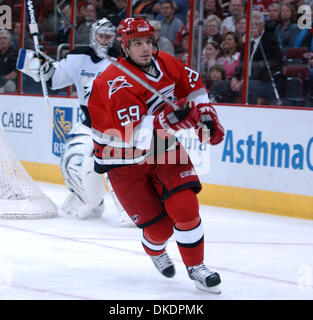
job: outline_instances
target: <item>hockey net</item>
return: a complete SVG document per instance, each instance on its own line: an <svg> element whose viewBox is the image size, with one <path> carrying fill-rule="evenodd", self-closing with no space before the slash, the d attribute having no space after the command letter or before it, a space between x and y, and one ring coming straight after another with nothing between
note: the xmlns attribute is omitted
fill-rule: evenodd
<svg viewBox="0 0 313 320"><path fill-rule="evenodd" d="M10 219L27 219L50 218L57 216L58 212L56 205L45 195L31 178L15 155L9 144L8 140L1 125L0 126L0 218Z"/></svg>

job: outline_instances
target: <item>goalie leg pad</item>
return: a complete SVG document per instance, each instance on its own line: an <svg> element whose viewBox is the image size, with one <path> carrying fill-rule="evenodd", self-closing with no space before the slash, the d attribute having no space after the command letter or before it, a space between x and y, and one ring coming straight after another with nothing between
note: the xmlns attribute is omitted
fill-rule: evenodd
<svg viewBox="0 0 313 320"><path fill-rule="evenodd" d="M102 176L98 174L94 171L93 152L94 145L91 136L91 130L87 127L81 124L77 124L73 128L70 133L68 140L65 144L61 156L61 170L66 185L71 192L74 193L77 199L72 198L72 202L68 201L67 205L72 207L70 214L77 215L77 211L74 207L78 208L85 206L86 211L90 211L90 214L95 210L103 209L103 202L105 191L105 186ZM83 211L82 218L84 218L88 216L87 212ZM66 211L65 206L62 207Z"/></svg>

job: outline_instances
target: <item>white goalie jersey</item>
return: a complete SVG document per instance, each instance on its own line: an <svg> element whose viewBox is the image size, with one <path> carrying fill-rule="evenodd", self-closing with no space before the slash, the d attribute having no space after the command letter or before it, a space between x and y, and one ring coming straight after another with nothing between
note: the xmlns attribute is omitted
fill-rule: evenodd
<svg viewBox="0 0 313 320"><path fill-rule="evenodd" d="M51 79L50 86L52 90L63 88L75 84L79 100L80 105L87 106L94 79L108 67L111 63L106 59L102 59L97 56L92 48L88 46L83 46L74 49L68 53L66 57L58 62L54 62L55 71Z"/></svg>

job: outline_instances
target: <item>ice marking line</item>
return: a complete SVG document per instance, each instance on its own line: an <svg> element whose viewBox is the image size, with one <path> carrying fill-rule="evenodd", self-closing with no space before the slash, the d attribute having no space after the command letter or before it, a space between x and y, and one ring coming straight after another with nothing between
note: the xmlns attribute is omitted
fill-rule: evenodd
<svg viewBox="0 0 313 320"><path fill-rule="evenodd" d="M146 256L146 253L128 249L115 247L103 244L100 244L92 242L80 240L76 238L71 238L52 234L25 229L13 226L8 226L0 224L0 228L1 227L34 234L53 238L62 240L66 240L85 244L97 246L102 248L106 248L114 250L132 253L137 255ZM227 268L216 266L211 265L207 267L214 269L232 273L251 277L259 279L263 279L271 281L283 283L298 286L297 282L290 281L282 279L274 278L261 275L244 272L234 270ZM173 261L182 263L182 261L178 259L172 259Z"/></svg>
<svg viewBox="0 0 313 320"><path fill-rule="evenodd" d="M251 245L275 245L279 246L280 245L285 246L283 245L291 246L295 245L296 246L312 246L313 244L313 243L291 243L285 242L287 243L281 242L261 242L241 241L234 241L206 240L203 242L210 244L210 243L215 244L237 244L242 245L240 244ZM71 239L84 240L95 240L108 241L106 240L113 241L138 241L138 239L128 238L122 238L116 239L112 238L94 237L74 237ZM171 240L170 238L169 242L175 242L175 240Z"/></svg>
<svg viewBox="0 0 313 320"><path fill-rule="evenodd" d="M96 300L98 299L81 296L65 293L52 291L52 290L43 289L31 287L29 287L22 285L12 283L10 286L14 288L19 289L25 290L32 291L49 294L53 294L58 296L62 296L74 299L87 300Z"/></svg>
<svg viewBox="0 0 313 320"><path fill-rule="evenodd" d="M42 236L49 237L61 240L65 240L92 245L97 246L103 248L107 248L120 251L134 253L134 254L146 256L146 253L142 252L138 252L133 250L121 248L116 247L104 244L102 244L86 241L81 240L74 238L67 237L58 235L35 231L17 227L13 226L8 226L0 224L0 227L11 229L19 231L26 232Z"/></svg>

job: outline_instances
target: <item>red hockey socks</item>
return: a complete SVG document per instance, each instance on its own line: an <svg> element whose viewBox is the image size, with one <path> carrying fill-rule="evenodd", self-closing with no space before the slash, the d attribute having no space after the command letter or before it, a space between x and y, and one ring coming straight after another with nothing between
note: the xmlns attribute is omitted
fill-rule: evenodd
<svg viewBox="0 0 313 320"><path fill-rule="evenodd" d="M195 193L191 189L186 189L174 194L165 201L165 207L168 214L174 221L174 235L183 261L186 266L190 266L197 265L203 262L204 258L204 234L199 213L199 207L198 200Z"/></svg>
<svg viewBox="0 0 313 320"><path fill-rule="evenodd" d="M168 216L164 216L161 220L154 224L148 227L143 230L142 239L142 244L147 254L153 256L157 256L161 254L165 251L168 239L172 236L173 232L173 222Z"/></svg>

